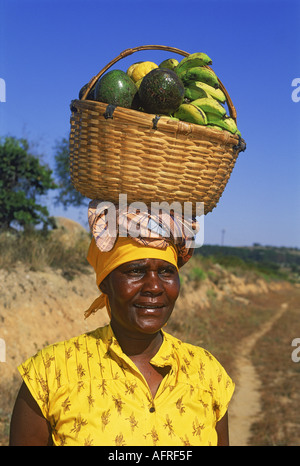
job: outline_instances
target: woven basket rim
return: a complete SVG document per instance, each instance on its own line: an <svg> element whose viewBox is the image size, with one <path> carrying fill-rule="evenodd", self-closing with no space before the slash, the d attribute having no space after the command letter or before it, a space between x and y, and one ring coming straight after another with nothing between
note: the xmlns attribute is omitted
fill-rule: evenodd
<svg viewBox="0 0 300 466"><path fill-rule="evenodd" d="M116 107L113 114L113 120L116 122L123 117L129 122L132 120L132 124L136 124L147 129L153 129L153 131L165 131L179 135L188 135L193 134L195 139L200 138L204 135L209 136L213 142L215 142L237 146L238 145L239 151L245 150L246 145L245 140L238 135L231 133L225 129L217 130L206 125L200 125L178 120L180 121L174 120L165 115L159 115L147 113L132 109L121 107ZM71 101L70 107L72 112L76 112L77 109L84 110L94 111L98 114L103 111L103 116L106 109L109 104L97 101L75 99ZM153 128L153 120L156 119L156 128Z"/></svg>

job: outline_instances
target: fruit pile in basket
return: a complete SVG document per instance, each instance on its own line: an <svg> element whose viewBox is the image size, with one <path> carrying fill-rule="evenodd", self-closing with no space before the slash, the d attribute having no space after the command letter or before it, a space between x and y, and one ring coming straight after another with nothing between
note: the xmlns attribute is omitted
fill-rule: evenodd
<svg viewBox="0 0 300 466"><path fill-rule="evenodd" d="M86 100L93 100L158 115L165 115L172 119L184 121L200 125L205 125L220 130L225 130L240 136L235 120L228 115L225 105L226 97L219 85L218 77L210 67L213 61L204 53L200 52L191 54L180 61L170 58L158 64L148 61L137 62L131 65L126 72L118 69L106 72L94 85L87 95ZM88 87L88 83L79 92L80 99Z"/></svg>

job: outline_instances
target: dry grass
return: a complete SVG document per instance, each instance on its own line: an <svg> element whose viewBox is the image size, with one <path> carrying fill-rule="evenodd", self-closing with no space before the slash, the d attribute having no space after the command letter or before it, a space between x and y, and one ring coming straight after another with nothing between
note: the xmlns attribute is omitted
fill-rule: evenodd
<svg viewBox="0 0 300 466"><path fill-rule="evenodd" d="M300 308L300 288L295 288L293 292L286 296L287 300L288 310L274 325L270 331L259 341L252 353L252 360L257 370L262 383L261 397L263 410L260 418L252 427L252 437L251 441L252 445L269 446L275 445L288 446L300 446L300 392L299 388L300 376L300 363L293 362L291 356L293 348L291 344L294 338L300 338L299 312Z"/></svg>
<svg viewBox="0 0 300 466"><path fill-rule="evenodd" d="M272 311L269 309L263 309L263 313L261 306L253 304L246 305L242 302L238 302L232 297L227 297L222 300L217 300L212 296L207 307L195 309L192 314L188 314L188 319L185 312L176 312L169 322L167 327L167 331L183 340L203 347L209 351L221 362L233 378L234 376L234 356L238 350L239 345L243 338L256 331L271 315Z"/></svg>
<svg viewBox="0 0 300 466"><path fill-rule="evenodd" d="M79 237L74 243L69 246L60 241L59 235L52 234L51 232L45 233L41 231L33 231L26 233L2 233L0 236L0 268L8 270L18 263L22 263L29 267L32 271L41 271L48 267L64 270L66 278L70 278L79 271L82 272L87 264L86 258L86 254L89 242L86 237Z"/></svg>
<svg viewBox="0 0 300 466"><path fill-rule="evenodd" d="M243 296L246 300L237 301L233 296L228 296L219 301L211 292L208 306L204 308L200 306L194 308L192 313L179 311L174 314L168 325L168 331L185 340L204 347L213 353L224 366L234 380L238 377L235 359L244 338L256 332L262 324L269 320L283 304L287 305L287 311L257 343L250 357L256 369L261 382L261 395L262 412L258 420L251 426L252 436L249 444L265 446L280 445L289 446L300 445L300 392L299 387L300 363L292 362L291 355L293 348L290 344L294 338L300 338L299 312L300 308L300 290L299 285L288 285L286 289L263 294ZM185 277L191 277L189 270L201 267L207 277L211 278L215 284L220 285L223 276L206 262L201 262L198 257L196 262L191 262L182 281L183 285L183 293L188 293L188 281ZM239 268L234 272L240 276L243 275L246 282L255 282L259 276L255 270L243 270ZM197 280L196 273L193 288L199 289L199 293L204 286L203 282Z"/></svg>

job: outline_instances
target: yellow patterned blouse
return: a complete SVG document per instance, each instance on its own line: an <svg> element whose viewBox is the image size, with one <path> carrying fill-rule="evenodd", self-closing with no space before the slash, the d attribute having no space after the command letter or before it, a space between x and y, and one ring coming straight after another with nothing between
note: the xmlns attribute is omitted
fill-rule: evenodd
<svg viewBox="0 0 300 466"><path fill-rule="evenodd" d="M217 445L216 423L225 413L234 389L233 383L223 368L210 353L199 347L184 343L163 331L163 343L150 363L158 367L170 366L170 370L161 383L153 400L148 383L130 358L123 353L109 325L94 331L66 341L46 347L18 368L30 391L45 417L51 424L54 445L100 445L117 446L148 445L152 446Z"/></svg>

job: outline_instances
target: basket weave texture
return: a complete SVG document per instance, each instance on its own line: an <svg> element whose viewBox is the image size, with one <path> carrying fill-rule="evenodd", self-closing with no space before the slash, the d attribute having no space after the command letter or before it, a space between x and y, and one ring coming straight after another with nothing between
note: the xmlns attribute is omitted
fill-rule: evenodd
<svg viewBox="0 0 300 466"><path fill-rule="evenodd" d="M104 199L113 203L118 203L120 194L126 194L128 204L139 200L151 208L151 202L192 202L194 208L196 202L204 202L204 213L208 213L215 207L221 196L227 183L239 153L245 146L244 141L227 131L220 131L204 126L172 120L167 117L161 117L126 108L117 107L111 117L107 117L107 103L85 100L86 95L97 80L110 66L120 59L136 51L159 47L163 50L175 51L187 57L188 53L170 47L160 46L143 46L124 51L91 80L87 89L81 100L73 100L71 106L70 157L70 168L71 180L75 188L85 196L91 199ZM220 81L220 86L227 97L228 108L232 117L236 117L235 109L225 88Z"/></svg>

